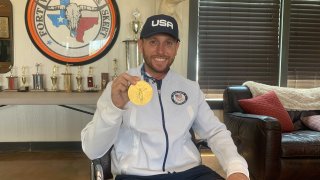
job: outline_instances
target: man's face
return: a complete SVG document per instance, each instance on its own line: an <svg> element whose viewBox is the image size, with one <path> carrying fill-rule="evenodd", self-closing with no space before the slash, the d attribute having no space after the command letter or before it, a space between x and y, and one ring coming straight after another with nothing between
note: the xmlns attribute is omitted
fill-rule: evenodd
<svg viewBox="0 0 320 180"><path fill-rule="evenodd" d="M150 74L152 76L157 79L163 79L166 74L169 70L171 65L172 64L177 53L178 47L179 47L179 43L177 40L170 36L165 34L158 34L148 38L142 39L141 38L138 42L140 52L142 52L144 58L145 64L145 68L146 72Z"/></svg>

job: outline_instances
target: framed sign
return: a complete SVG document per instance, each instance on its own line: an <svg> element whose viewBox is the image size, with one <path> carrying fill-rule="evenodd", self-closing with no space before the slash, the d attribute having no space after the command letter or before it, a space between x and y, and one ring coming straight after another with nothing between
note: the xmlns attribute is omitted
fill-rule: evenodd
<svg viewBox="0 0 320 180"><path fill-rule="evenodd" d="M37 0L28 0L25 11L25 23L30 39L40 52L50 59L58 63L63 64L83 65L91 63L103 57L113 46L118 36L120 25L120 17L118 7L115 0Z"/></svg>
<svg viewBox="0 0 320 180"><path fill-rule="evenodd" d="M0 38L7 38L11 37L9 35L9 18L7 17L0 17Z"/></svg>

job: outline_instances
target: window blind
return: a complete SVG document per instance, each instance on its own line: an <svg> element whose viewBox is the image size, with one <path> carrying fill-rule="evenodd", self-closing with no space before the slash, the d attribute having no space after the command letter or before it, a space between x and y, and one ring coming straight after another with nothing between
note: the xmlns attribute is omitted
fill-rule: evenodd
<svg viewBox="0 0 320 180"><path fill-rule="evenodd" d="M240 85L244 82L249 80L272 85L277 85L279 72L279 22L280 0L199 0L199 15L198 24L199 28L198 35L198 81L202 90L207 93L211 94L222 93L227 86L234 85Z"/></svg>
<svg viewBox="0 0 320 180"><path fill-rule="evenodd" d="M288 68L288 86L290 87L303 88L320 87L320 0L291 0L290 19L290 28L289 45Z"/></svg>

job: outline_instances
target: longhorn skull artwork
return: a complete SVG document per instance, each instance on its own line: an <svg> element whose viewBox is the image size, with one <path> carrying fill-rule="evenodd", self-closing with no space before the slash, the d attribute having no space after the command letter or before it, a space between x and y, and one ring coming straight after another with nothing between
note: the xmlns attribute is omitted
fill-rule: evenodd
<svg viewBox="0 0 320 180"><path fill-rule="evenodd" d="M81 12L80 8L77 4L73 3L69 4L66 8L66 18L68 22L68 24L67 26L70 31L73 32L76 31L78 26L79 20L81 16ZM72 32L71 34L69 35L73 36Z"/></svg>
<svg viewBox="0 0 320 180"><path fill-rule="evenodd" d="M64 10L65 12L65 17L67 21L67 26L70 31L70 36L74 38L79 24L79 20L80 20L82 14L80 13L83 11L99 11L104 8L107 4L101 6L95 7L93 7L85 5L78 5L75 3L71 3L67 5L46 6L42 4L37 1L36 3L41 7L46 10L49 11Z"/></svg>

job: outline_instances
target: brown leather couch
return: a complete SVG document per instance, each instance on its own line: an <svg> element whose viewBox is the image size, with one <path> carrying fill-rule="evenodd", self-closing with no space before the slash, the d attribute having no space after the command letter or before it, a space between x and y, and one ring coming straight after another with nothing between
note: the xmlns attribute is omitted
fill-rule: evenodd
<svg viewBox="0 0 320 180"><path fill-rule="evenodd" d="M243 99L252 98L250 90L245 86L228 87L224 92L224 121L228 129L231 131L233 140L238 148L238 152L247 160L249 168L250 176L251 180L271 180L284 179L293 180L297 179L302 180L320 179L320 132L311 130L304 126L300 121L300 116L307 116L313 114L320 114L320 111L290 111L288 112L295 126L295 131L288 133L281 133L281 128L279 122L273 117L250 114L246 114L239 105L238 100Z"/></svg>

